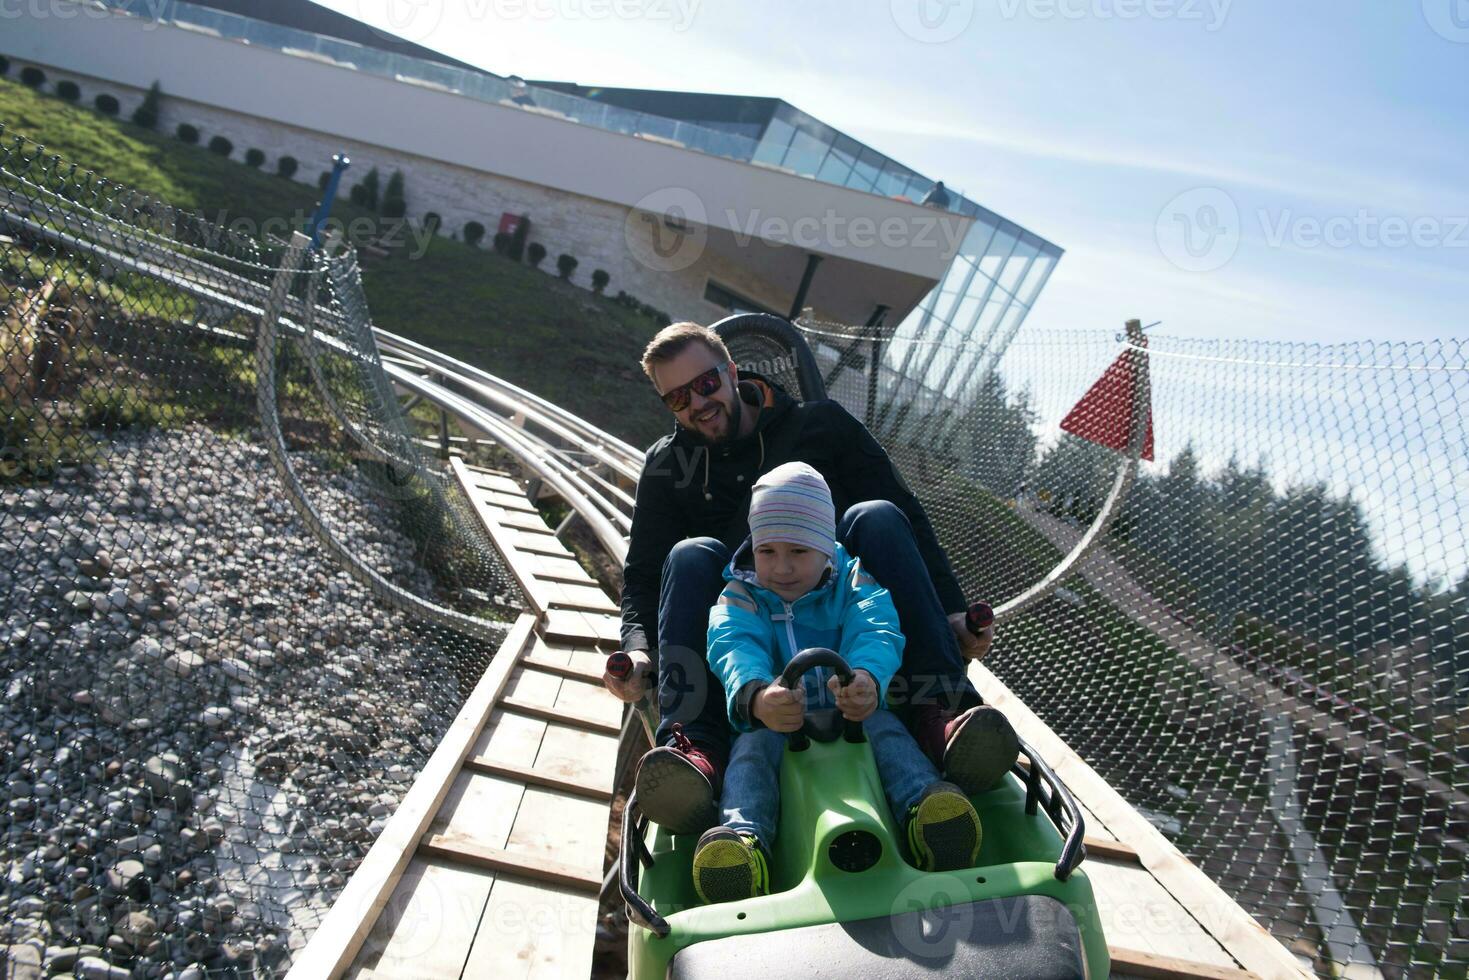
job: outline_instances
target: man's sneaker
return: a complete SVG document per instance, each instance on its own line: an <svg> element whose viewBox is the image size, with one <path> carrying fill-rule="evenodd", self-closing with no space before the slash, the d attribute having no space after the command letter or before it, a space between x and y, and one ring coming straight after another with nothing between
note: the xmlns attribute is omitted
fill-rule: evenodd
<svg viewBox="0 0 1469 980"><path fill-rule="evenodd" d="M708 829L701 837L693 856L693 880L698 895L707 904L728 902L769 894L769 868L765 850L754 835L744 834L722 825Z"/></svg>
<svg viewBox="0 0 1469 980"><path fill-rule="evenodd" d="M982 833L980 821L976 810L961 790L950 782L936 782L927 788L916 803L910 807L907 819L907 834L910 851L917 866L924 871L951 871L974 867L977 863Z"/></svg>
<svg viewBox="0 0 1469 980"><path fill-rule="evenodd" d="M653 821L673 834L698 834L717 822L717 802L721 772L716 764L683 733L681 724L674 723L674 745L655 747L642 757L635 779L635 789L641 811Z"/></svg>
<svg viewBox="0 0 1469 980"><path fill-rule="evenodd" d="M941 768L944 778L955 784L967 795L976 795L997 786L1019 757L1019 740L1017 734L1004 714L992 706L980 705L966 711L943 726L945 749Z"/></svg>
<svg viewBox="0 0 1469 980"><path fill-rule="evenodd" d="M911 731L922 752L932 761L935 766L942 770L946 745L946 725L953 717L953 713L932 703L914 706L911 724Z"/></svg>

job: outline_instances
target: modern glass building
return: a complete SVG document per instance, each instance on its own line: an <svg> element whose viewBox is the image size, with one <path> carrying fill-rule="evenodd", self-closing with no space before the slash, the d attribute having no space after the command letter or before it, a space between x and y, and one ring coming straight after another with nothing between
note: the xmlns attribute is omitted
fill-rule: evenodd
<svg viewBox="0 0 1469 980"><path fill-rule="evenodd" d="M945 187L899 163L782 100L608 88L589 88L553 82L530 83L557 93L725 133L742 141L748 162L870 193L938 206L975 219L941 282L889 333L887 363L918 392L960 394L966 379L980 379L999 359L1020 328L1062 254L1063 249Z"/></svg>
<svg viewBox="0 0 1469 980"><path fill-rule="evenodd" d="M943 338L945 345L964 345L974 348L961 366L965 374L991 367L1014 337L1064 250L946 187L935 194L936 183L782 100L621 89L595 89L549 82L531 83L559 93L725 133L741 140L747 162L870 193L938 206L975 219L941 283L903 320L897 335L907 339ZM913 344L894 346L913 353L904 358L905 376L910 368L918 381L937 383L929 374L938 358L933 344L925 355L913 352Z"/></svg>
<svg viewBox="0 0 1469 980"><path fill-rule="evenodd" d="M780 99L575 85L496 75L367 27L362 23L302 0L103 0L108 6L191 30L435 90L515 108L882 197L940 209L971 221L945 272L915 304L922 286L891 306L872 304L865 326L880 326L886 338L885 369L920 393L953 397L996 363L1018 331L1062 254L1061 248ZM721 309L765 308L741 299L738 290L712 281L701 290L705 301ZM846 284L830 261L820 275Z"/></svg>

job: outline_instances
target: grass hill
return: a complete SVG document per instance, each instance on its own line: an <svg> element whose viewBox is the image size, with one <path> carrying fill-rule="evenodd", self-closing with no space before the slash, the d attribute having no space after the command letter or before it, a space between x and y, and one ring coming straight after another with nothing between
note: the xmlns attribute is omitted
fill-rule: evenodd
<svg viewBox="0 0 1469 980"><path fill-rule="evenodd" d="M638 368L638 356L657 326L650 317L493 252L437 236L420 257L400 248L365 264L364 281L375 324L447 352L536 392L641 447L666 431L669 421ZM285 218L294 222L312 214L320 194L312 187L180 141L172 135L149 130L84 107L90 93L77 105L0 77L0 135L9 147L16 136L25 136L67 161L121 184L154 194L178 208L199 211L212 220ZM343 193L333 212L344 221L376 218L370 211L351 204ZM316 174L330 162L302 159L301 173Z"/></svg>

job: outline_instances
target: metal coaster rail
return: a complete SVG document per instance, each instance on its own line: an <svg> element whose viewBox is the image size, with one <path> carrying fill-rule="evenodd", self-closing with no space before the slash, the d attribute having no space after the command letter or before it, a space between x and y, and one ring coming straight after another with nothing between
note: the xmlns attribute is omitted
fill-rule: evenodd
<svg viewBox="0 0 1469 980"><path fill-rule="evenodd" d="M420 395L471 428L490 435L586 520L599 540L619 562L625 554L625 533L630 524L630 497L611 481L583 476L600 463L609 466L617 478L635 483L640 456L632 447L545 400L478 369L393 334L374 328L386 355L380 367L391 384ZM116 233L112 221L30 201L12 191L4 196L0 216L9 228L117 269L147 276L202 301L258 320L265 312L271 287L200 260L189 258L160 243ZM342 326L337 312L287 296L282 305L277 327L294 339L327 347L339 356L362 359L364 355L329 334L306 327L306 323ZM244 342L252 339L202 322L195 324L200 330ZM569 457L590 451L596 463L590 467ZM370 443L363 447L374 456L383 451Z"/></svg>

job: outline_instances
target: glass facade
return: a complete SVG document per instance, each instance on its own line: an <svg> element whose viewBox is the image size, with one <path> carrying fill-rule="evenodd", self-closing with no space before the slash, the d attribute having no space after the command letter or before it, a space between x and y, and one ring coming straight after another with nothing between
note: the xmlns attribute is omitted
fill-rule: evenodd
<svg viewBox="0 0 1469 980"><path fill-rule="evenodd" d="M920 203L934 187L935 182L892 160L789 104L781 103L777 108L750 159L755 162L801 176L884 196ZM960 214L977 217L984 209L951 190L947 209Z"/></svg>
<svg viewBox="0 0 1469 980"><path fill-rule="evenodd" d="M940 408L942 399L960 402L992 371L1015 336L1062 254L1061 248L982 208L940 283L900 322L885 350L885 360L894 388L894 401L913 405L900 425L904 430L916 427L927 413ZM902 431L897 434L912 438L913 432Z"/></svg>

